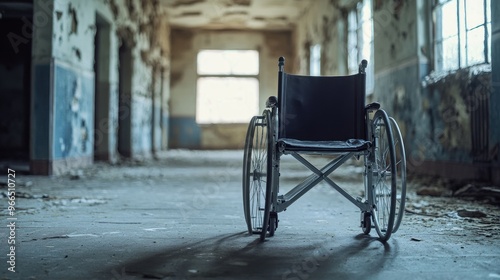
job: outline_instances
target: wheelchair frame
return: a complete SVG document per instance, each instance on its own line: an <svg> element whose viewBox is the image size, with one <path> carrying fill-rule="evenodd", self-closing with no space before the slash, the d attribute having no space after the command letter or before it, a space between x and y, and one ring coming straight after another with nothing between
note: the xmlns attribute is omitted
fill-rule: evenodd
<svg viewBox="0 0 500 280"><path fill-rule="evenodd" d="M320 182L324 181L361 210L361 227L364 234L369 234L373 224L382 243L388 240L392 234L398 230L404 213L406 188L406 161L402 136L396 121L388 116L378 103L373 103L365 106L366 137L366 145L316 150L306 148L290 149L278 139L278 100L274 97L270 97L266 103L266 108L261 116L254 116L250 122L247 133L245 144L243 167L243 204L246 223L250 234L259 234L262 241L268 236L273 236L278 226L278 213L285 210L296 201ZM358 158L362 156L364 160L364 197L353 197L331 179L328 176L349 159L354 156ZM291 155L310 170L313 173L285 194L279 194L280 157L287 154ZM336 155L334 159L320 169L309 162L302 154ZM284 68L284 57L279 58L279 86L281 91ZM365 73L367 62L363 60L359 68L359 74L363 79L363 93ZM372 112L374 117L369 118Z"/></svg>

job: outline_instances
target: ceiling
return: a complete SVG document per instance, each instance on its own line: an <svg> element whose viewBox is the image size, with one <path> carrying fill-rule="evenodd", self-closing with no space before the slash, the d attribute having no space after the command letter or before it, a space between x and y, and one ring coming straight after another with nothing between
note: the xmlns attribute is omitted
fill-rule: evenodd
<svg viewBox="0 0 500 280"><path fill-rule="evenodd" d="M312 0L160 0L162 4L166 6L172 27L215 29L242 29L287 30L292 28L293 24L298 18L302 14L308 9Z"/></svg>

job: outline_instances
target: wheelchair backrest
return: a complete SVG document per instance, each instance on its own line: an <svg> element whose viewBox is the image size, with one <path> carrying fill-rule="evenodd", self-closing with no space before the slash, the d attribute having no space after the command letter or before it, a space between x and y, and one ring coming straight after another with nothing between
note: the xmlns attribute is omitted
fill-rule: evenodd
<svg viewBox="0 0 500 280"><path fill-rule="evenodd" d="M365 102L365 73L361 70L357 75L343 76L304 76L288 74L283 71L284 59L280 59L278 94L278 138L289 138L307 141L345 141L349 139L366 139Z"/></svg>

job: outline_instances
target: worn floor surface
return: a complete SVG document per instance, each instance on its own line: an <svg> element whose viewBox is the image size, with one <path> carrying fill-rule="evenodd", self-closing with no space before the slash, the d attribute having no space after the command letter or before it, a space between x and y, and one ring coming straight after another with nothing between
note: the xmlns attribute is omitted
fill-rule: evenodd
<svg viewBox="0 0 500 280"><path fill-rule="evenodd" d="M242 151L173 151L165 152L158 160L127 162L115 166L99 163L79 174L57 177L16 175L15 273L10 272L7 261L9 228L5 182L2 186L2 213L0 279L364 279L500 279L500 207L478 201L464 200L451 197L416 196L417 183L409 184L408 211L399 230L385 245L378 240L374 229L369 236L361 234L358 209L327 185L320 184L279 215L280 222L275 236L259 243L258 237L247 234L242 209L241 180ZM356 197L363 190L361 177L356 174L361 168L346 164L334 173L333 179ZM306 170L284 157L281 185L284 191L300 181Z"/></svg>

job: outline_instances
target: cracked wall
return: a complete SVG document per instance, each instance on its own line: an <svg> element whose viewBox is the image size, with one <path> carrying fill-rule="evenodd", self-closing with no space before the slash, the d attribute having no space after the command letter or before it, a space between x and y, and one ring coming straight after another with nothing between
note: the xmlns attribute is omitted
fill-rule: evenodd
<svg viewBox="0 0 500 280"><path fill-rule="evenodd" d="M129 138L128 157L149 156L155 151L166 147L165 135L167 130L169 89L168 85L169 65L169 28L165 13L157 1L117 0L105 1L47 0L35 2L35 15L45 13L48 23L35 25L35 37L36 46L33 51L34 83L33 104L35 104L32 119L36 125L41 124L40 129L35 131L32 167L34 173L62 174L72 169L91 164L95 158L114 162L118 157L118 134L120 119L125 117L120 106L120 65L126 63L118 60L120 44L130 45L132 70L129 74L130 80L129 99L125 106L130 119Z"/></svg>
<svg viewBox="0 0 500 280"><path fill-rule="evenodd" d="M309 51L310 47L316 44L321 44L321 75L344 75L347 71L347 50L343 47L346 36L346 23L344 19L345 8L340 6L334 1L323 1L311 1L311 5L304 15L302 15L296 24L294 35L294 45L293 50L296 54L293 63L292 67L285 66L287 72L292 73L309 74Z"/></svg>
<svg viewBox="0 0 500 280"><path fill-rule="evenodd" d="M493 93L490 70L475 72L459 71L429 82L435 78L429 73L432 69L432 46L430 40L432 19L430 3L426 1L407 1L377 0L373 2L374 50L374 61L370 62L375 67L375 88L370 100L380 102L383 109L396 119L403 134L407 153L408 170L442 176L446 178L475 178L487 180L500 170L496 167L488 167L498 159L498 142L500 137L498 119L494 117L498 96ZM347 51L342 47L346 41L346 15L349 8L353 8L357 1L343 1L340 7L336 1L315 1L297 22L294 34L295 68L286 70L290 72L309 74L309 48L316 44L322 45L321 62L323 75L342 75L347 73ZM492 4L492 19L500 12L500 5ZM492 50L492 68L498 61ZM495 27L495 19L491 24ZM492 43L493 51L496 46Z"/></svg>
<svg viewBox="0 0 500 280"><path fill-rule="evenodd" d="M474 179L479 180L491 180L495 169L490 164L493 160L491 136L496 134L491 129L498 121L490 122L491 75L490 70L463 69L447 73L432 73L432 46L429 40L431 27L431 8L427 1L396 1L383 0L374 2L375 88L374 99L381 102L384 109L397 120L404 135L408 169L413 172L439 176L454 180ZM498 58L492 57L492 65L498 62Z"/></svg>

